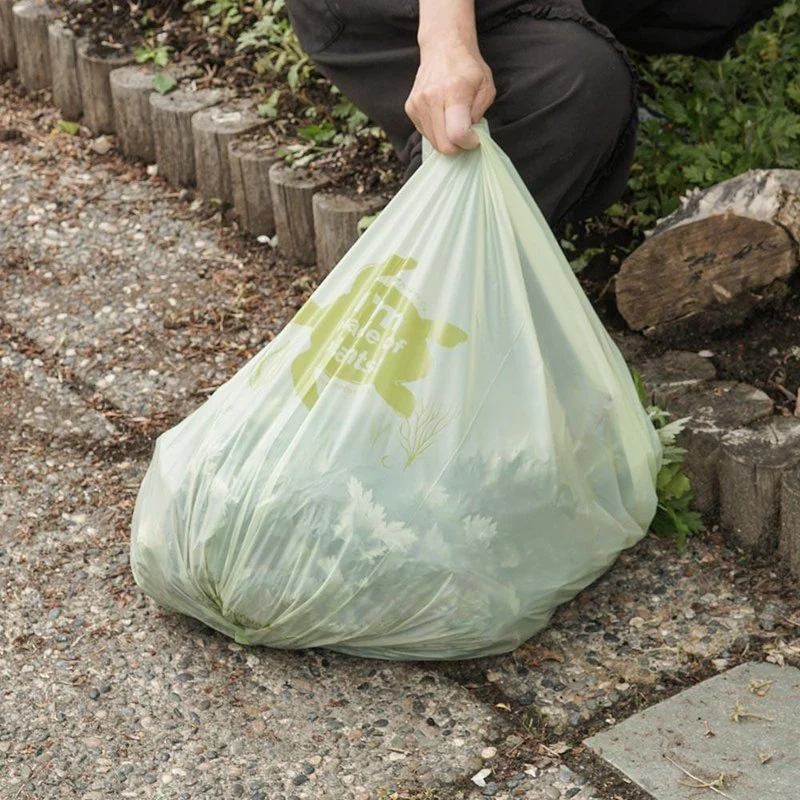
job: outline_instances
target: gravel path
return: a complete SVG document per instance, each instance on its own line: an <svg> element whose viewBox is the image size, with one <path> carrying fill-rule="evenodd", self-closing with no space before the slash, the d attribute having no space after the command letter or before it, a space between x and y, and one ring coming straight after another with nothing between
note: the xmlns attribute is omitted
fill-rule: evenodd
<svg viewBox="0 0 800 800"><path fill-rule="evenodd" d="M800 603L782 577L728 549L719 533L701 538L679 555L672 545L649 538L625 555L608 575L559 612L550 629L510 656L456 664L384 664L321 652L289 653L243 648L194 622L161 611L136 591L127 562L129 517L155 435L196 406L286 322L320 276L278 261L266 245L248 244L216 212L119 159L102 141L50 134L56 119L49 109L19 99L8 82L0 85L0 131L20 131L19 137L0 134L0 742L0 799L214 798L360 800L475 800L482 798L637 800L642 794L594 761L580 744L584 735L743 659L800 662Z"/></svg>

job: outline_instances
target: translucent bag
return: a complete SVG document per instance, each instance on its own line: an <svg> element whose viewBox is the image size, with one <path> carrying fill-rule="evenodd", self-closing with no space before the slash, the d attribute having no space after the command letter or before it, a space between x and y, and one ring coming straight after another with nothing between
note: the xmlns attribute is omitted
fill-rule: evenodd
<svg viewBox="0 0 800 800"><path fill-rule="evenodd" d="M592 582L645 533L656 509L655 481L662 454L657 436L639 401L626 365L596 316L524 184L482 124L476 126L482 147L456 156L431 154L280 335L184 421L160 437L135 507L130 558L139 587L166 608L197 618L242 643L288 648L325 647L359 655L392 659L457 659L510 651L545 626L555 608Z"/></svg>

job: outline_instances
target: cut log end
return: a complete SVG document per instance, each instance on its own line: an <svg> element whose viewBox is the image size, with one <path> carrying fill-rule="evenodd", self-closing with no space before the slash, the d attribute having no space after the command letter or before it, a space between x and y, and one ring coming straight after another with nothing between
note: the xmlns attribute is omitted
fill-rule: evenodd
<svg viewBox="0 0 800 800"><path fill-rule="evenodd" d="M729 213L678 226L648 240L623 263L616 284L617 301L620 312L632 329L653 333L663 332L692 320L705 327L736 323L760 303L759 291L769 300L770 291L763 291L778 281L785 281L797 267L794 243L784 228L771 222L751 219Z"/></svg>
<svg viewBox="0 0 800 800"><path fill-rule="evenodd" d="M318 175L307 169L297 169L281 164L274 164L269 171L270 185L279 251L288 258L300 264L311 265L316 264L316 254L313 203L313 195L329 183L329 179Z"/></svg>
<svg viewBox="0 0 800 800"><path fill-rule="evenodd" d="M198 191L208 199L217 199L229 205L234 202L229 151L229 145L234 138L263 126L265 122L256 112L252 105L241 103L217 106L200 111L193 116L192 123Z"/></svg>
<svg viewBox="0 0 800 800"><path fill-rule="evenodd" d="M707 525L717 523L719 512L719 483L718 470L721 443L729 431L746 427L773 414L773 402L764 392L746 384L729 381L711 381L688 391L673 401L670 406L671 414L677 418L689 418L685 428L678 438L678 444L687 450L684 467L691 480L694 497L693 508L702 513Z"/></svg>
<svg viewBox="0 0 800 800"><path fill-rule="evenodd" d="M194 184L196 175L192 126L192 116L199 111L222 102L227 97L223 90L210 89L197 91L181 90L165 95L155 93L150 95L151 120L159 174L172 184L178 186L188 186Z"/></svg>
<svg viewBox="0 0 800 800"><path fill-rule="evenodd" d="M723 529L730 533L738 544L749 549L766 553L775 549L779 538L781 487L783 475L800 464L800 419L778 417L757 424L752 427L729 432L722 441L719 466L721 520Z"/></svg>
<svg viewBox="0 0 800 800"><path fill-rule="evenodd" d="M14 32L14 21L12 8L17 0L0 0L0 71L16 68L17 64L16 38Z"/></svg>
<svg viewBox="0 0 800 800"><path fill-rule="evenodd" d="M269 179L269 169L279 160L275 154L276 145L271 141L244 138L234 139L228 144L228 158L230 167L232 195L234 208L242 228L251 234L272 236L275 232L275 225Z"/></svg>
<svg viewBox="0 0 800 800"><path fill-rule="evenodd" d="M58 107L63 118L69 120L77 120L81 118L83 107L78 74L77 59L77 44L75 35L63 22L57 21L50 24L48 29L50 58L53 74L53 102Z"/></svg>
<svg viewBox="0 0 800 800"><path fill-rule="evenodd" d="M12 6L13 29L19 76L22 85L30 91L35 91L52 88L53 76L50 55L48 30L50 23L60 16L61 11L39 0L21 0Z"/></svg>
<svg viewBox="0 0 800 800"><path fill-rule="evenodd" d="M621 313L631 327L655 335L677 330L703 330L737 323L753 309L769 304L776 299L770 288L780 288L798 266L797 247L800 237L800 170L775 169L751 171L691 196L682 207L657 225L652 235L622 265L616 283L618 305Z"/></svg>
<svg viewBox="0 0 800 800"><path fill-rule="evenodd" d="M132 64L135 60L130 54L96 55L90 42L81 42L77 49L79 83L84 110L84 122L94 134L113 133L115 129L114 120L114 109L110 81L110 75L113 70Z"/></svg>

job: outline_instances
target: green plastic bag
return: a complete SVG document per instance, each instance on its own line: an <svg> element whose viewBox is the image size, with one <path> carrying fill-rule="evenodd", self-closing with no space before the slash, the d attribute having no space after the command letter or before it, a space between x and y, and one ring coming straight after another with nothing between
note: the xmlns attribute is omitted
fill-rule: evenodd
<svg viewBox="0 0 800 800"><path fill-rule="evenodd" d="M283 648L326 647L349 653L388 659L457 659L510 651L544 627L555 608L593 581L646 532L656 509L655 480L661 460L660 442L637 397L628 369L588 302L542 216L513 167L480 124L481 148L455 156L431 155L278 337L183 422L161 436L138 498L133 521L131 562L138 585L161 605L202 621L243 643Z"/></svg>

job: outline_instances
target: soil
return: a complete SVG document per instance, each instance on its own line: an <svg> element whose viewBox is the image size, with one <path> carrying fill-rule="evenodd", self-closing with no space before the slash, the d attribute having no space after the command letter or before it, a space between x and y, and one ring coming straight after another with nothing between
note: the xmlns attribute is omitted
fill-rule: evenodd
<svg viewBox="0 0 800 800"><path fill-rule="evenodd" d="M283 145L309 145L309 140L297 132L311 123L330 123L341 130L342 124L333 115L334 108L343 98L332 92L330 84L320 75L294 93L287 89L285 81L279 77L260 74L256 63L262 54L258 52L236 52L235 37L255 22L258 15L245 9L241 20L223 39L209 34L202 27L200 9L192 13L185 11L185 0L142 0L135 6L110 0L100 0L87 4L81 0L55 0L64 10L66 23L77 35L89 37L93 54L117 55L121 52L132 52L144 42L170 47L173 58L196 65L198 76L192 80L197 88L225 88L262 104L274 89L282 89L277 105L277 117L268 128L267 135ZM320 157L312 166L332 177L334 186L356 186L358 193L397 190L402 179L403 167L384 139L367 134L356 137L354 141Z"/></svg>

